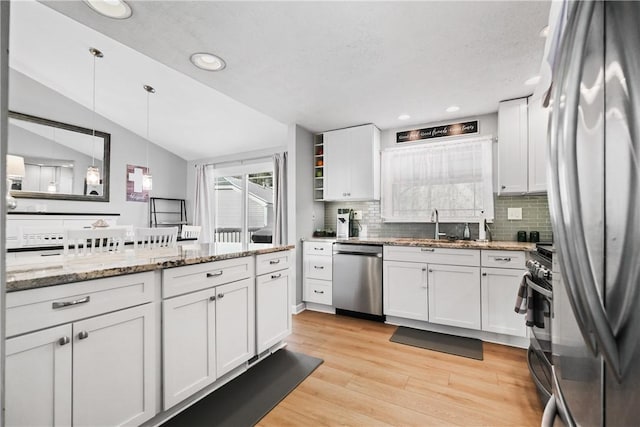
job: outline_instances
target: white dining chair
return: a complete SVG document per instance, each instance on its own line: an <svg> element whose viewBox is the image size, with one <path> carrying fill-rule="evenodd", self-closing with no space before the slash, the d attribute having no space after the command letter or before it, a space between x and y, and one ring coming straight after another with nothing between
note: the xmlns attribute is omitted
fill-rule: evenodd
<svg viewBox="0 0 640 427"><path fill-rule="evenodd" d="M121 252L124 247L124 242L126 235L126 230L122 228L117 228L111 229L107 228L93 229L72 229L68 228L63 230L63 243L64 255L72 254L73 255L88 255L92 254Z"/></svg>
<svg viewBox="0 0 640 427"><path fill-rule="evenodd" d="M135 228L134 248L139 249L170 248L177 246L177 239L178 227L159 227L155 228Z"/></svg>
<svg viewBox="0 0 640 427"><path fill-rule="evenodd" d="M198 240L201 233L202 228L201 226L187 225L183 225L182 227L181 234L181 238L184 239L193 239Z"/></svg>

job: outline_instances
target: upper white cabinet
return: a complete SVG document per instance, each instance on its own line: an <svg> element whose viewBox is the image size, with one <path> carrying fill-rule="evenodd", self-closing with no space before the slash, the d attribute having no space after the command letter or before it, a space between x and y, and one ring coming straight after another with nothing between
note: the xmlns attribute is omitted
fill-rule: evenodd
<svg viewBox="0 0 640 427"><path fill-rule="evenodd" d="M498 186L497 190L499 195L507 194L546 193L547 143L548 109L542 107L540 100L533 100L529 97L506 101L500 103L498 113Z"/></svg>
<svg viewBox="0 0 640 427"><path fill-rule="evenodd" d="M352 200L380 200L380 132L373 124L330 131L323 134L324 154L324 200Z"/></svg>
<svg viewBox="0 0 640 427"><path fill-rule="evenodd" d="M527 182L528 178L527 167L527 160L528 152L527 148L528 130L527 124L528 118L526 97L512 100L500 102L498 114L498 194L519 194L526 193L528 189Z"/></svg>

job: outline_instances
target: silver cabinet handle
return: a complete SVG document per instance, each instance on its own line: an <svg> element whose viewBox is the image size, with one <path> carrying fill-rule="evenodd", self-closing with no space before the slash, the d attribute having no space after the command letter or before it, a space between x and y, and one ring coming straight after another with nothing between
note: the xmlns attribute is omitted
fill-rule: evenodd
<svg viewBox="0 0 640 427"><path fill-rule="evenodd" d="M82 331L78 334L78 338L81 340L85 340L84 339L88 338L89 334L87 331Z"/></svg>
<svg viewBox="0 0 640 427"><path fill-rule="evenodd" d="M324 266L315 266L314 264L314 269L320 269L320 270L324 269Z"/></svg>
<svg viewBox="0 0 640 427"><path fill-rule="evenodd" d="M210 296L209 299L211 301L216 301L216 296L214 295L212 296Z"/></svg>
<svg viewBox="0 0 640 427"><path fill-rule="evenodd" d="M50 253L46 254L40 254L40 256L45 257L54 256L58 256L62 254L60 253Z"/></svg>
<svg viewBox="0 0 640 427"><path fill-rule="evenodd" d="M506 186L505 185L501 185L501 189L504 189L502 190L506 189Z"/></svg>
<svg viewBox="0 0 640 427"><path fill-rule="evenodd" d="M218 299L222 299L224 296L224 294L222 293L218 293L217 297Z"/></svg>
<svg viewBox="0 0 640 427"><path fill-rule="evenodd" d="M53 302L52 305L52 309L56 309L73 306L81 304L88 303L90 300L90 296L86 296L86 297L79 299L70 301L58 302Z"/></svg>
<svg viewBox="0 0 640 427"><path fill-rule="evenodd" d="M495 257L494 260L497 261L501 261L510 262L512 260L511 257Z"/></svg>
<svg viewBox="0 0 640 427"><path fill-rule="evenodd" d="M314 247L314 250L324 251L324 248L322 247Z"/></svg>
<svg viewBox="0 0 640 427"><path fill-rule="evenodd" d="M429 273L433 273L433 269L429 269L428 271Z"/></svg>
<svg viewBox="0 0 640 427"><path fill-rule="evenodd" d="M279 264L281 260L279 259L275 259L277 260L270 260L269 263L271 265Z"/></svg>
<svg viewBox="0 0 640 427"><path fill-rule="evenodd" d="M485 276L487 276L487 274L488 273L484 272L480 275Z"/></svg>
<svg viewBox="0 0 640 427"><path fill-rule="evenodd" d="M272 275L271 274L271 279L278 279L278 278L282 277L282 274L280 273Z"/></svg>
<svg viewBox="0 0 640 427"><path fill-rule="evenodd" d="M433 252L436 250L433 248L421 248L421 252Z"/></svg>
<svg viewBox="0 0 640 427"><path fill-rule="evenodd" d="M218 277L222 275L223 274L223 270L212 273L207 273L206 276L207 278Z"/></svg>
<svg viewBox="0 0 640 427"><path fill-rule="evenodd" d="M324 294L324 291L314 290L314 293L319 294Z"/></svg>
<svg viewBox="0 0 640 427"><path fill-rule="evenodd" d="M63 336L65 337L61 337L58 341L58 344L61 346L63 346L69 343L70 343L70 337L67 336Z"/></svg>

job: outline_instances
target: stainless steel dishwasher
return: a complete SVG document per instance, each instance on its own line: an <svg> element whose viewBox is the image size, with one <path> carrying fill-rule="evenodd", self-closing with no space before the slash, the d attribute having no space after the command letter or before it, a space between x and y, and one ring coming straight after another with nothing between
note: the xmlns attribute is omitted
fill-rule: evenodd
<svg viewBox="0 0 640 427"><path fill-rule="evenodd" d="M364 314L379 319L383 319L382 288L382 268L383 264L382 251L382 246L376 245L364 245L336 243L333 247L333 304L338 313L342 310L354 313Z"/></svg>

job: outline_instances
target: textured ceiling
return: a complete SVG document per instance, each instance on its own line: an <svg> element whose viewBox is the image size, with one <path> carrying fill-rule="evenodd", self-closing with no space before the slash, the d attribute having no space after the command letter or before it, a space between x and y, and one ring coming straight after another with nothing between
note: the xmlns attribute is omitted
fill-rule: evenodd
<svg viewBox="0 0 640 427"><path fill-rule="evenodd" d="M191 77L179 81L180 89L196 94L206 88L214 88L218 96L206 95L215 104L223 94L283 123L297 123L314 132L371 122L383 129L486 113L496 111L499 100L528 95L533 90L522 83L539 71L544 44L538 33L547 23L550 2L497 1L447 2L296 2L130 1L134 16L126 20L113 20L98 15L80 1L52 1L45 4L181 74ZM190 54L209 50L225 59L227 67L223 72L213 73L196 69L189 61ZM167 111L166 126L183 126L179 111ZM139 72L123 65L118 71L124 81ZM253 142L255 150L269 144L258 136ZM460 111L453 114L443 111L451 104L460 105ZM411 115L411 120L401 123L397 118L402 112ZM154 70L144 70L147 81L154 78ZM207 153L213 157L219 148L211 146ZM86 41L74 40L75 46ZM205 120L194 116L190 121Z"/></svg>

